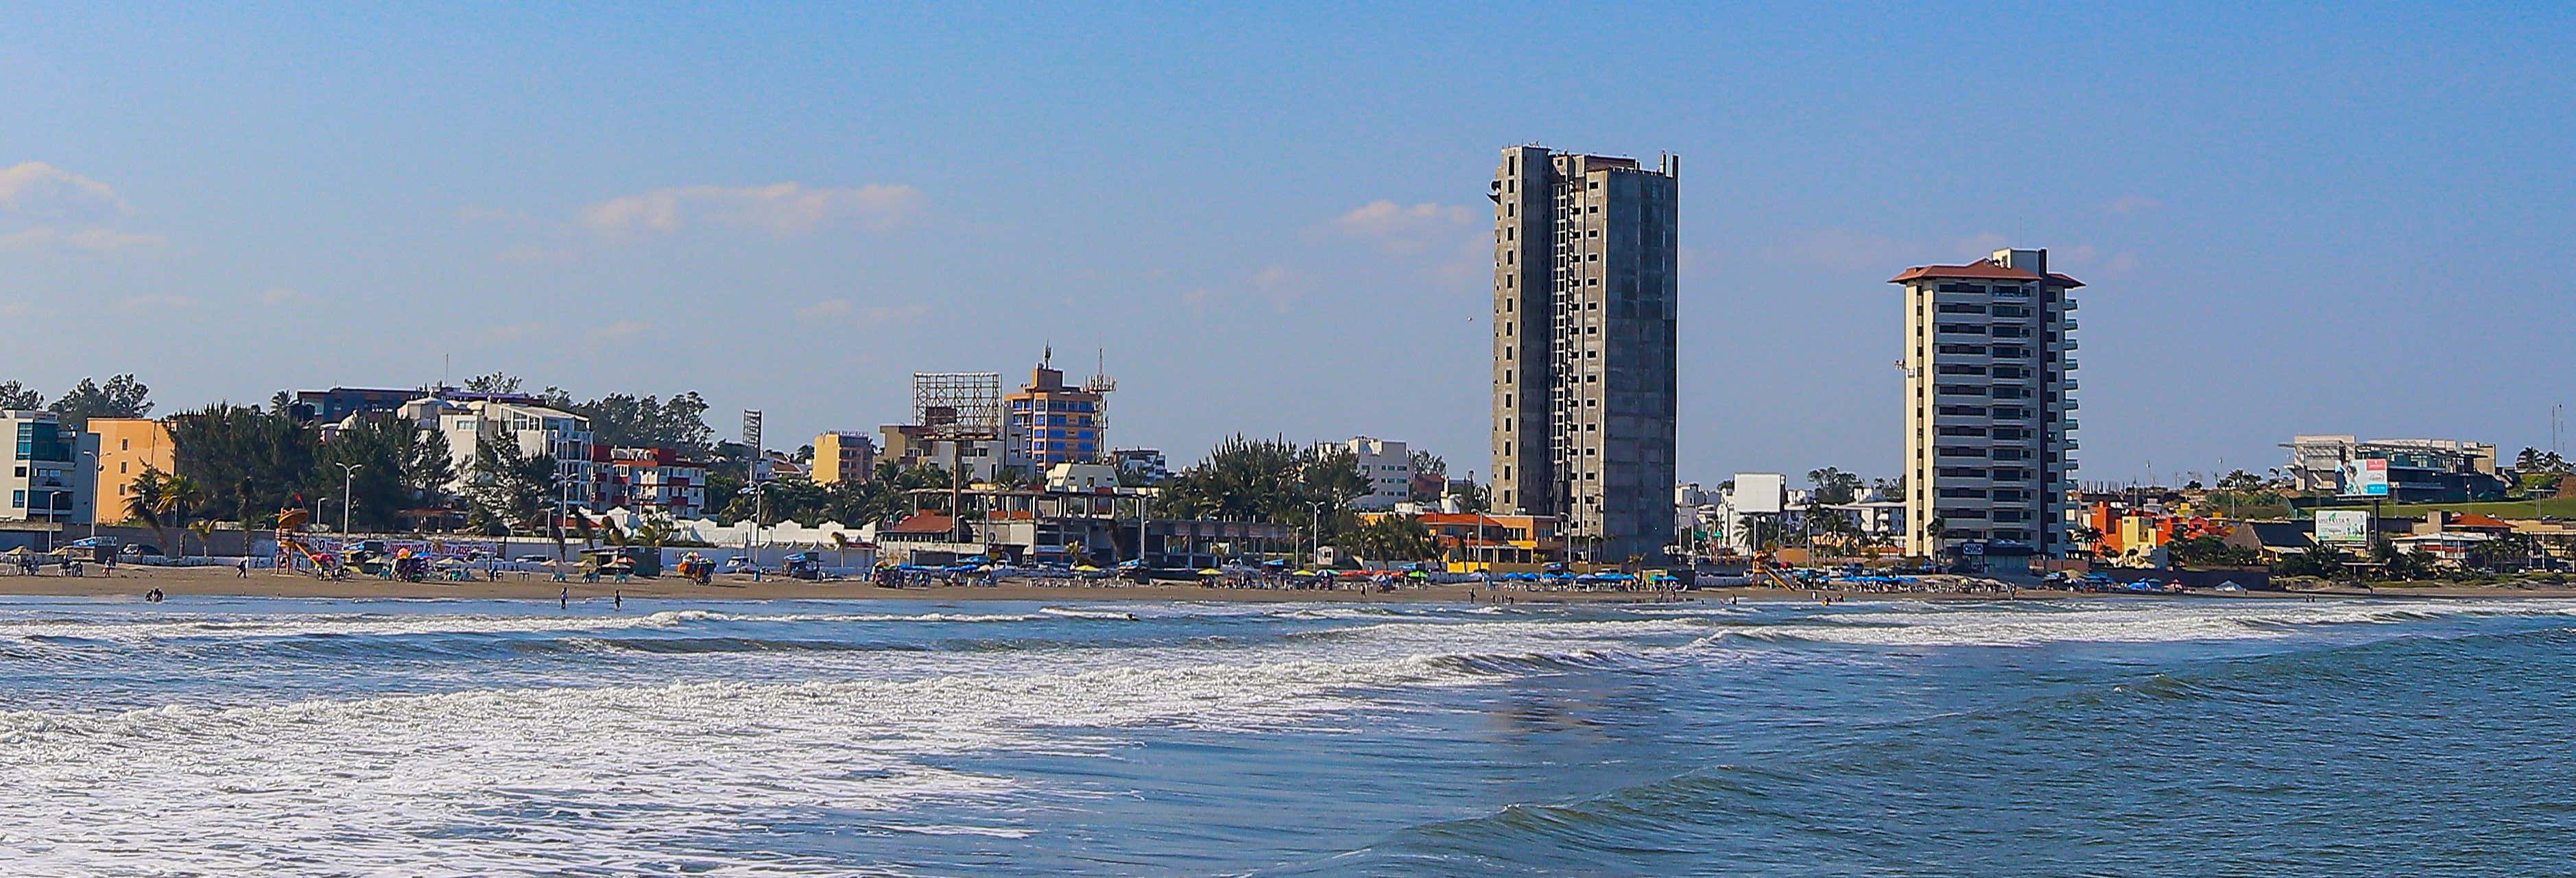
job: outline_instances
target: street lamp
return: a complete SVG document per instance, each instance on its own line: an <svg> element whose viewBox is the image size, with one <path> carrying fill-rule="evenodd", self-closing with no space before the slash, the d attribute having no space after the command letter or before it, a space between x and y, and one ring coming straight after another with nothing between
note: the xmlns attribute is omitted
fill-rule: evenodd
<svg viewBox="0 0 2576 878"><path fill-rule="evenodd" d="M363 468L363 464L347 463L338 463L344 471L343 521L340 531L344 537L350 534L354 473L357 469Z"/></svg>

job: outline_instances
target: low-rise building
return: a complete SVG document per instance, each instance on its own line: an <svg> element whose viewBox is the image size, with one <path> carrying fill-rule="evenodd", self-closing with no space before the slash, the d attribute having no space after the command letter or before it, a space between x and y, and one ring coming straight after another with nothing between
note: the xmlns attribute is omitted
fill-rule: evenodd
<svg viewBox="0 0 2576 878"><path fill-rule="evenodd" d="M53 522L63 524L90 523L94 520L96 435L67 430L53 412L37 410L0 410L0 435L13 439L5 470L0 470L0 493L6 493L7 505L0 508L0 520Z"/></svg>
<svg viewBox="0 0 2576 878"><path fill-rule="evenodd" d="M1557 529L1555 519L1545 516L1434 512L1418 516L1440 547L1450 573L1489 572L1495 573L1538 572L1566 560L1566 541Z"/></svg>
<svg viewBox="0 0 2576 878"><path fill-rule="evenodd" d="M1048 491L1071 493L1091 493L1120 488L1120 472L1118 467L1110 464L1065 462L1050 466L1045 473L1045 483Z"/></svg>
<svg viewBox="0 0 2576 878"><path fill-rule="evenodd" d="M479 475L475 469L476 457L485 443L510 442L527 458L550 454L556 462L557 484L548 497L572 507L597 508L597 485L602 465L596 455L589 419L542 405L491 400L458 401L430 398L412 401L402 408L405 416L444 434L457 474L449 490L461 492L478 483Z"/></svg>
<svg viewBox="0 0 2576 878"><path fill-rule="evenodd" d="M623 508L639 512L661 513L676 518L696 517L709 511L705 491L707 471L703 462L689 460L673 448L617 448L609 451L598 489L601 508Z"/></svg>
<svg viewBox="0 0 2576 878"><path fill-rule="evenodd" d="M93 417L87 421L87 430L94 435L98 453L98 475L95 481L93 507L102 521L125 521L136 481L148 470L168 475L175 472L174 446L166 425L155 419Z"/></svg>

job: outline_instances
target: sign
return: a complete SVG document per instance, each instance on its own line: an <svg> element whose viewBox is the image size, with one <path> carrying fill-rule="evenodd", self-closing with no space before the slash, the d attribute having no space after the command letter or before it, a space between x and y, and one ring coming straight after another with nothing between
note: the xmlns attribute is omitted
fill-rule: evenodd
<svg viewBox="0 0 2576 878"><path fill-rule="evenodd" d="M2347 496L2372 497L2386 497L2391 495L2388 461L2382 457L2347 461L2343 465L2343 494Z"/></svg>
<svg viewBox="0 0 2576 878"><path fill-rule="evenodd" d="M2319 545L2366 545L2369 541L2371 526L2371 513L2355 510L2320 510L2315 513L2315 535Z"/></svg>

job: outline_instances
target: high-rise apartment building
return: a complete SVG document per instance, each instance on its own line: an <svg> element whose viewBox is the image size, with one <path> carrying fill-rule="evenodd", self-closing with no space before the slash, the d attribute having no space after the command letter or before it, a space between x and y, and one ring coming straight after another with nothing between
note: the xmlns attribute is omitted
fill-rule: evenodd
<svg viewBox="0 0 2576 878"><path fill-rule="evenodd" d="M1082 386L1066 385L1063 371L1051 367L1051 351L1032 371L1031 380L1018 391L1004 395L1006 464L1039 472L1057 463L1101 461L1110 451L1104 443L1107 423L1106 394L1114 386L1101 376Z"/></svg>
<svg viewBox="0 0 2576 878"><path fill-rule="evenodd" d="M1678 157L1666 156L1651 170L1628 158L1554 153L1540 146L1506 148L1488 192L1495 206L1493 421L1495 507L1508 513L1553 516L1578 557L1612 562L1659 557L1672 541L1677 409L1676 252Z"/></svg>
<svg viewBox="0 0 2576 878"><path fill-rule="evenodd" d="M2065 555L2070 549L2070 491L2075 487L2075 338L2075 302L2068 294L2082 283L2047 269L2047 250L2005 249L1973 264L1910 267L1891 280L1906 289L1906 546L1909 554L1930 557L1961 553Z"/></svg>

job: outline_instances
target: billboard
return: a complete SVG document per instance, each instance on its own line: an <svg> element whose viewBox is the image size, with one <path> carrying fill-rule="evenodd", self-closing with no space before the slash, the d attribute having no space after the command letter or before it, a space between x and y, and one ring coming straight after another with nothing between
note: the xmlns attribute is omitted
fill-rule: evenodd
<svg viewBox="0 0 2576 878"><path fill-rule="evenodd" d="M2348 461L2343 464L2343 494L2347 496L2372 497L2386 497L2390 495L2388 461L2383 458L2369 458Z"/></svg>
<svg viewBox="0 0 2576 878"><path fill-rule="evenodd" d="M2369 541L2371 526L2371 513L2355 510L2320 510L2315 513L2315 537L2320 546L2347 545L2366 545Z"/></svg>
<svg viewBox="0 0 2576 878"><path fill-rule="evenodd" d="M1782 512L1786 497L1786 476L1778 473L1738 473L1735 477L1733 505L1736 512L1750 514L1777 514Z"/></svg>

